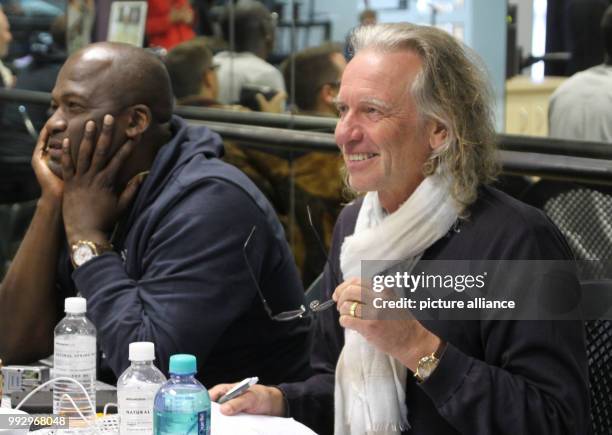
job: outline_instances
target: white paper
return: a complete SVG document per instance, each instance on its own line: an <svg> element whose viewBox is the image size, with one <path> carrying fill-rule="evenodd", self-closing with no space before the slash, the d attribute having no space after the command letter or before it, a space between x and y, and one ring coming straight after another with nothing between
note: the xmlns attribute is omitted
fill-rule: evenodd
<svg viewBox="0 0 612 435"><path fill-rule="evenodd" d="M266 416L242 414L234 416L226 416L220 413L220 405L215 402L211 402L211 435L289 435L317 435L312 430L291 418L285 418ZM101 427L98 420L99 435L118 435L116 415L104 417L115 423L109 427ZM63 430L53 431L43 430L33 432L39 435L65 435L68 431Z"/></svg>
<svg viewBox="0 0 612 435"><path fill-rule="evenodd" d="M225 416L220 411L220 405L213 401L212 406L211 426L212 430L211 435L233 435L237 434L244 435L317 435L312 430L291 418L285 418L256 415L241 414L233 416Z"/></svg>

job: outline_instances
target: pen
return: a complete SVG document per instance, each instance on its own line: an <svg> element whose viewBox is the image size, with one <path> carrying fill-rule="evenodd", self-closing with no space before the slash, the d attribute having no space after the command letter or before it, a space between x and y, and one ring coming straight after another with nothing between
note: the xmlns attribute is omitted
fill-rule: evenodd
<svg viewBox="0 0 612 435"><path fill-rule="evenodd" d="M250 377L252 378L247 378L243 380L236 385L218 400L218 404L222 404L232 399L241 395L247 391L250 387L258 382L258 377Z"/></svg>

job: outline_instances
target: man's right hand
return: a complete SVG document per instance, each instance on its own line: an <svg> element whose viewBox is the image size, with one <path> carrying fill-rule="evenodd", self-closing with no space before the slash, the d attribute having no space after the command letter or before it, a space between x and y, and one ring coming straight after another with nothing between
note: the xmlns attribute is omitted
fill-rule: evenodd
<svg viewBox="0 0 612 435"><path fill-rule="evenodd" d="M284 398L282 393L278 388L259 385L253 385L243 394L221 405L221 412L226 415L234 415L239 413L243 413L259 415L267 415L281 417L285 416L286 411ZM217 401L232 388L237 384L220 384L213 387L210 391L211 400Z"/></svg>
<svg viewBox="0 0 612 435"><path fill-rule="evenodd" d="M46 148L49 135L46 127L43 127L40 133L32 158L31 163L41 189L42 194L41 197L46 197L52 199L61 201L63 193L63 181L50 170L47 164L48 157Z"/></svg>

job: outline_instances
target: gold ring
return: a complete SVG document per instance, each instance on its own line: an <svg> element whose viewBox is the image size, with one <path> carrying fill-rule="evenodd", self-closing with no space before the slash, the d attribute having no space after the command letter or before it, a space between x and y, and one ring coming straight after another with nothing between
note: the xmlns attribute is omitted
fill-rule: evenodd
<svg viewBox="0 0 612 435"><path fill-rule="evenodd" d="M349 310L349 313L351 317L356 317L356 309L359 303L355 301L355 302L352 303Z"/></svg>

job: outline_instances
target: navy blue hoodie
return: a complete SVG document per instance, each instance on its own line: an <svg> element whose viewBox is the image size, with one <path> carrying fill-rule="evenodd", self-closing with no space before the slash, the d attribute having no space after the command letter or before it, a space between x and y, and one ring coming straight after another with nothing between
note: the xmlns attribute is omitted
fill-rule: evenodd
<svg viewBox="0 0 612 435"><path fill-rule="evenodd" d="M153 341L156 346L156 364L167 374L169 356L176 353L190 353L197 356L199 369L198 378L208 387L221 382L235 381L248 376L259 376L261 382L275 384L282 381L304 379L309 373L308 355L310 322L306 319L284 322L272 321L266 313L254 283L245 264L243 245L254 225L256 230L248 248L248 256L260 287L274 313L295 309L303 303L303 290L282 228L273 209L264 196L241 171L219 160L224 150L219 136L204 127L189 126L179 117L172 119L173 139L160 148L149 174L141 186L120 236L112 241L116 250L95 258L73 272L66 252L62 255L58 280L65 295L77 289L88 301L88 316L98 329L98 341L116 377L128 367L128 344L137 341Z"/></svg>

